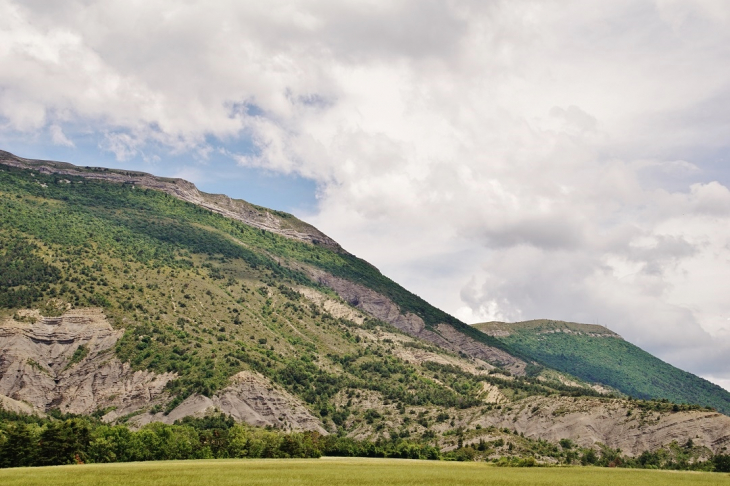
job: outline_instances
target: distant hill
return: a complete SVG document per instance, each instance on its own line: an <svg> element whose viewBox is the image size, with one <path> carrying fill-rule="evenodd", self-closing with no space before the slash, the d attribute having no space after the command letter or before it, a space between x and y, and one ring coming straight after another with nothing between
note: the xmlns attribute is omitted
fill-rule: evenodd
<svg viewBox="0 0 730 486"><path fill-rule="evenodd" d="M501 340L512 348L546 366L572 375L589 382L605 384L635 398L663 398L678 403L698 404L712 407L726 414L730 414L730 393L713 383L677 368L659 359L626 341L617 334L601 326L546 320L533 320L519 323L489 322L473 325L477 329Z"/></svg>

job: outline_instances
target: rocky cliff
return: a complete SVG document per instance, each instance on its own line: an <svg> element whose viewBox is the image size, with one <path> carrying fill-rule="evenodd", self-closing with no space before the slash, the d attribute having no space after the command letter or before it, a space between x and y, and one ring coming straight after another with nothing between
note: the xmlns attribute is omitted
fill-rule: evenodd
<svg viewBox="0 0 730 486"><path fill-rule="evenodd" d="M221 411L241 421L258 426L272 426L289 430L313 430L326 433L322 425L300 401L257 373L242 372L232 378L231 385L210 398L194 394L168 414L154 411L154 406L167 404L171 398L165 391L165 385L176 376L172 373L158 374L146 371L135 371L114 356L114 347L124 331L112 329L101 309L73 309L58 317L44 317L32 310L19 311L0 323L0 404L7 410L25 413L40 413L56 408L66 413L89 414L100 411L103 419L110 422L129 416L134 416L131 424L139 426L152 421L171 423L186 416L201 416L213 411Z"/></svg>
<svg viewBox="0 0 730 486"><path fill-rule="evenodd" d="M251 226L278 234L288 238L326 247L336 252L345 252L339 244L315 228L286 213L274 211L220 194L209 194L198 190L194 184L183 179L158 177L147 173L103 168L81 167L62 162L25 159L4 151L0 151L0 163L14 167L34 170L42 173L80 177L92 180L99 180L132 185L136 187L158 190L232 219L241 221Z"/></svg>
<svg viewBox="0 0 730 486"><path fill-rule="evenodd" d="M422 318L412 313L405 313L389 298L360 284L341 278L336 277L316 269L309 267L305 269L312 279L332 289L345 301L354 307L377 319L388 323L407 334L431 343L450 351L467 355L507 369L515 375L524 375L527 363L498 348L486 345L457 330L452 325L445 323L440 323L433 329L428 329Z"/></svg>
<svg viewBox="0 0 730 486"><path fill-rule="evenodd" d="M550 441L557 441L563 438L572 438L577 444L588 447L600 442L612 448L619 448L629 455L637 455L646 450L655 450L674 441L683 444L690 438L696 445L706 447L714 453L724 452L730 444L730 417L716 412L698 411L663 412L639 409L635 402L594 398L544 397L531 397L521 402L518 406L504 407L476 419L470 425L506 427L531 438L540 438Z"/></svg>
<svg viewBox="0 0 730 486"><path fill-rule="evenodd" d="M133 418L130 423L137 426L152 422L161 422L171 424L185 416L203 417L210 413L221 412L233 417L237 421L260 427L268 426L290 431L312 430L323 434L327 433L320 420L315 417L298 399L257 373L248 371L237 373L231 380L231 385L210 398L198 394L192 395L168 414L158 413L149 413ZM107 419L114 418L110 415Z"/></svg>
<svg viewBox="0 0 730 486"><path fill-rule="evenodd" d="M0 349L4 350L0 358L0 394L29 405L39 412L57 408L67 413L88 414L100 410L113 408L122 415L169 399L164 392L165 384L175 377L172 373L159 375L143 371L131 371L130 366L114 358L114 346L124 331L112 329L101 309L78 309L67 312L59 317L43 317L36 311L17 312L14 318L8 318L0 323Z"/></svg>

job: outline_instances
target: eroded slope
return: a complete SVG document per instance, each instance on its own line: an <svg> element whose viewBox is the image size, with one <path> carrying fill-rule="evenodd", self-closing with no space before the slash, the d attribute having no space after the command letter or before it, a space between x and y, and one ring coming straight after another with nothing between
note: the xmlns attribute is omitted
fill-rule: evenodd
<svg viewBox="0 0 730 486"><path fill-rule="evenodd" d="M100 309L74 309L58 317L43 317L37 311L15 313L19 320L9 317L0 323L0 347L3 351L0 361L0 394L31 405L36 411L46 411L55 408L67 413L90 414L98 410L112 407L124 414L170 399L163 388L175 375L171 373L160 374L144 371L135 371L114 356L114 347L124 331L113 329Z"/></svg>
<svg viewBox="0 0 730 486"><path fill-rule="evenodd" d="M251 372L242 372L232 377L231 384L210 398L197 394L192 395L168 414L153 411L173 400L165 387L177 374L134 370L114 356L114 348L124 331L112 329L102 309L71 309L58 317L43 317L36 311L21 311L15 314L18 319L7 318L0 323L0 348L3 352L0 362L0 395L4 409L22 412L44 412L55 408L65 413L80 414L102 413L104 421L112 421L129 416L136 416L133 424L140 425L153 421L171 423L186 416L201 416L214 411L221 411L242 422L258 426L271 426L291 430L315 430L326 433L322 425L300 401L259 374Z"/></svg>

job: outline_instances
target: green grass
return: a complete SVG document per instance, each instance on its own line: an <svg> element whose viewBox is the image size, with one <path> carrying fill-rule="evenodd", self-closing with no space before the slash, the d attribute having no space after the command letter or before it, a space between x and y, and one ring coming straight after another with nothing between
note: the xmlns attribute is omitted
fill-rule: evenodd
<svg viewBox="0 0 730 486"><path fill-rule="evenodd" d="M0 483L6 486L55 485L60 486L113 485L124 486L195 486L206 484L222 486L231 485L358 485L449 485L529 485L533 486L584 485L626 486L645 485L713 485L730 484L730 475L723 473L703 473L575 467L547 468L501 468L483 463L430 462L408 460L323 458L310 460L210 460L49 467L28 469L22 468L0 471Z"/></svg>
<svg viewBox="0 0 730 486"><path fill-rule="evenodd" d="M499 338L512 348L530 356L544 365L572 375L586 381L605 384L635 398L648 399L667 399L677 403L697 404L712 407L725 414L730 414L730 393L720 387L690 373L681 370L657 358L625 340L612 336L604 327L545 320L536 320L519 323L486 323L473 325L477 329L487 331L497 329L507 329L511 335ZM573 333L552 332L556 330L569 330ZM609 335L597 338L596 334Z"/></svg>

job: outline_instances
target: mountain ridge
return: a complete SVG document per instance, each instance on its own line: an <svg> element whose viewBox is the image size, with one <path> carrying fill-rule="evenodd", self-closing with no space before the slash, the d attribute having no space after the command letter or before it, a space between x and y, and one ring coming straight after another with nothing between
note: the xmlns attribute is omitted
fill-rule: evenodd
<svg viewBox="0 0 730 486"><path fill-rule="evenodd" d="M665 403L640 403L614 398L569 374L547 369L528 354L441 311L381 274L375 267L334 245L323 245L317 230L291 217L285 223L302 230L300 235L277 233L189 201L170 189L153 188L157 181L137 175L120 175L110 168L97 171L60 163L29 161L0 152L0 316L4 349L23 350L0 357L0 383L10 396L2 402L17 408L30 398L27 384L43 381L62 391L60 401L38 402L37 412L71 411L74 385L106 366L126 366L132 374L170 377L161 389L136 405L122 394L99 388L83 410L105 421L137 427L155 420L169 421L187 414L200 417L218 408L244 421L268 416L266 424L279 428L318 430L374 441L412 439L450 450L487 436L492 427L508 428L536 440L547 434L552 422L585 447L600 442L638 452L674 436L706 435L696 443L716 453L730 440L730 417L683 405L676 413ZM92 347L83 334L46 338L56 358L49 360L44 346L18 346L19 334L39 340L34 325L47 325L99 307L111 332L120 337L103 350ZM617 411L637 408L652 410L652 416L628 425L633 431L628 441L617 437L627 421ZM552 410L533 428L529 419L541 408ZM267 210L272 218L288 218Z"/></svg>
<svg viewBox="0 0 730 486"><path fill-rule="evenodd" d="M574 332L582 334L590 335L594 337L612 337L624 340L624 338L617 333L604 326L595 324L587 324L547 319L535 319L526 321L514 322L494 321L472 324L486 334L496 337L504 337L508 336L510 330L529 329L539 328L542 333L557 332Z"/></svg>
<svg viewBox="0 0 730 486"><path fill-rule="evenodd" d="M513 356L509 353L489 351L490 347L504 347L499 341L487 338L482 334L474 331L471 327L407 291L383 275L371 264L348 253L340 245L317 229L286 213L273 211L222 195L212 195L200 192L193 184L185 180L164 178L141 172L132 172L113 169L87 167L81 168L68 163L20 158L8 152L0 151L0 163L12 167L34 170L47 174L71 176L141 187L164 192L181 200L244 223L252 227L334 251L343 259L348 272L356 271L349 282L336 272L341 268L323 265L319 262L309 261L310 265L296 264L295 270L304 272L312 279L333 289L349 302L357 302L356 307L368 307L378 318L430 341L453 348L464 345L465 339L469 348L479 357L499 355L515 373L522 374L525 366L525 357ZM459 337L459 343L453 344L438 331L434 332L432 326L443 326L443 332L453 337ZM396 291L396 295L381 292L384 287ZM299 232L290 228L305 228ZM460 338L457 334L465 334L467 338ZM352 281L363 281L367 286ZM457 330L456 336L452 330L455 326ZM321 268L311 268L314 264Z"/></svg>
<svg viewBox="0 0 730 486"><path fill-rule="evenodd" d="M339 252L345 252L340 245L321 231L285 212L272 210L221 194L211 194L200 191L193 183L180 178L169 178L157 176L145 172L95 167L80 167L69 163L46 160L25 159L0 149L0 163L13 167L36 170L43 173L74 176L132 185L162 191L181 199L227 217L235 219L257 228L279 234L285 237L324 246Z"/></svg>

